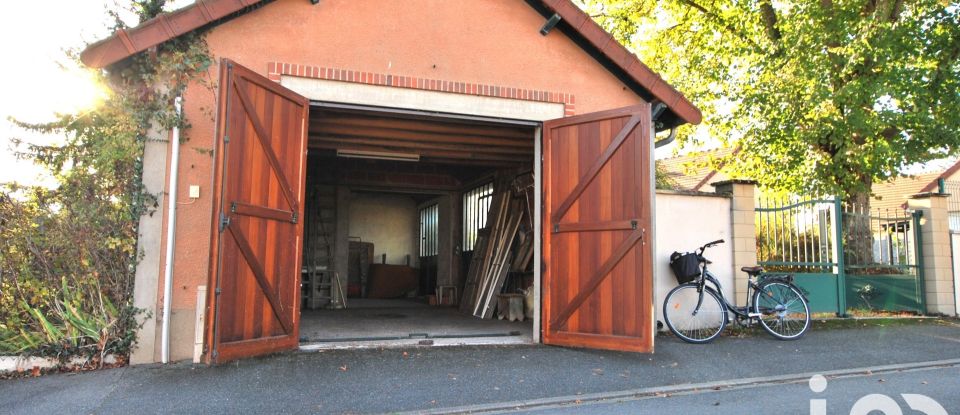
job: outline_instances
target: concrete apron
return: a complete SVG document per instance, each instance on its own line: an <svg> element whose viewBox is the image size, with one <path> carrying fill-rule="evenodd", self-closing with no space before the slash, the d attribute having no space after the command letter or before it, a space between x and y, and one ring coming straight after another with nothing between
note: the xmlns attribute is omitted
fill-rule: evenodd
<svg viewBox="0 0 960 415"><path fill-rule="evenodd" d="M534 344L532 337L525 335L517 335L513 336L461 337L432 337L428 338L418 337L412 337L408 339L388 339L316 342L306 342L300 344L299 351L304 352L313 352L325 350L370 349L393 348L426 347L475 346L496 346L529 345Z"/></svg>

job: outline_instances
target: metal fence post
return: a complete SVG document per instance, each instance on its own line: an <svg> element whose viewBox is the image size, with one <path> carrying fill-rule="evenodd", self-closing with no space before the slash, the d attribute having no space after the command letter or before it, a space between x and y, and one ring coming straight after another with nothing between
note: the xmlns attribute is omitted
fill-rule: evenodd
<svg viewBox="0 0 960 415"><path fill-rule="evenodd" d="M914 230L916 249L915 247L916 263L916 268L917 292L919 308L918 312L921 314L926 314L926 297L924 277L924 267L922 243L922 233L920 227L920 221L923 215L923 211L919 210L915 210L912 214L913 217L912 226Z"/></svg>
<svg viewBox="0 0 960 415"><path fill-rule="evenodd" d="M837 316L846 316L846 288L845 267L843 231L843 215L842 200L835 196L834 199L834 212L835 216L834 220L835 236L834 247L835 261L837 265L836 271L837 285Z"/></svg>

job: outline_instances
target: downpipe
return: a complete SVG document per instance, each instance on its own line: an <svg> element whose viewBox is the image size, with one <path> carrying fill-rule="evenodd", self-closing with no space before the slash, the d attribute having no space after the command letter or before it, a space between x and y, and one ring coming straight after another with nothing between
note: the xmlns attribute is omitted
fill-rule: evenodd
<svg viewBox="0 0 960 415"><path fill-rule="evenodd" d="M177 210L177 203L180 143L181 134L179 126L175 125L172 130L171 139L171 158L167 200L167 210L166 249L164 265L164 276L161 343L161 362L165 364L170 361L170 322L173 286L173 275ZM182 97L178 96L174 101L175 112L178 118L182 115Z"/></svg>

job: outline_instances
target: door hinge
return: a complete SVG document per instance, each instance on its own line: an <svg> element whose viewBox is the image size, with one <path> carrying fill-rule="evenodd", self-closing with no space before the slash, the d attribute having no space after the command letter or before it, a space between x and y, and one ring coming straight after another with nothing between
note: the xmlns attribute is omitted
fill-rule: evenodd
<svg viewBox="0 0 960 415"><path fill-rule="evenodd" d="M226 135L225 133L224 138L224 143L229 143L230 141L229 135Z"/></svg>
<svg viewBox="0 0 960 415"><path fill-rule="evenodd" d="M219 296L220 295L222 291L219 287L215 289L215 295Z"/></svg>
<svg viewBox="0 0 960 415"><path fill-rule="evenodd" d="M293 212L291 220L291 223L296 224L298 223L298 212Z"/></svg>
<svg viewBox="0 0 960 415"><path fill-rule="evenodd" d="M219 230L221 233L229 226L231 222L231 218L227 215L222 212L220 214Z"/></svg>
<svg viewBox="0 0 960 415"><path fill-rule="evenodd" d="M637 220L631 220L631 224L632 230L637 230L638 226L638 224Z"/></svg>
<svg viewBox="0 0 960 415"><path fill-rule="evenodd" d="M217 359L219 354L217 350L215 349L214 349L211 354L212 359L215 360Z"/></svg>
<svg viewBox="0 0 960 415"><path fill-rule="evenodd" d="M560 232L559 228L559 224L554 224L553 227L553 233L558 233Z"/></svg>

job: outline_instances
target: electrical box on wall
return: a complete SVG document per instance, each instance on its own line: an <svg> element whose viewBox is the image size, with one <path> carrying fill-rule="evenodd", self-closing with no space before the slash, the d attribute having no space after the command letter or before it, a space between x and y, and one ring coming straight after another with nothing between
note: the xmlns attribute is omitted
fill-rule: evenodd
<svg viewBox="0 0 960 415"><path fill-rule="evenodd" d="M189 188L189 197L192 199L196 199L200 197L200 186L196 185L191 185Z"/></svg>

